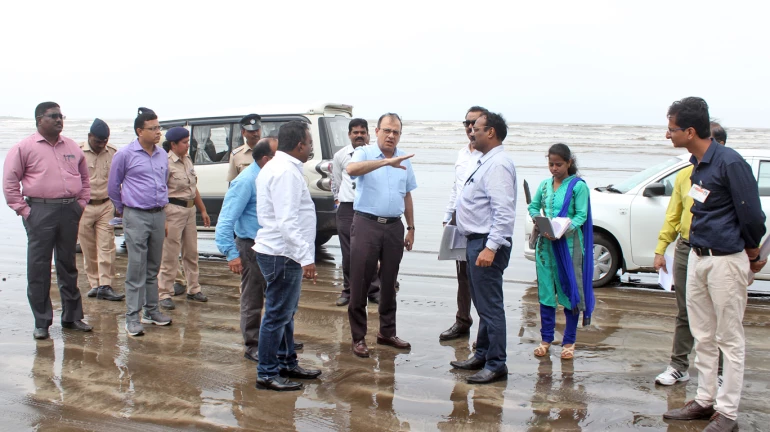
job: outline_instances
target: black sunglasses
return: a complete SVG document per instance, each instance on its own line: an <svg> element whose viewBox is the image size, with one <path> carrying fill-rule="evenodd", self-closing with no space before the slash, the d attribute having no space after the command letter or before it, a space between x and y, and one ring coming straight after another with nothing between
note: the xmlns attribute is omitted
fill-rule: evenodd
<svg viewBox="0 0 770 432"><path fill-rule="evenodd" d="M466 128L471 126L474 125L476 120L466 120L462 122L464 123L463 124Z"/></svg>

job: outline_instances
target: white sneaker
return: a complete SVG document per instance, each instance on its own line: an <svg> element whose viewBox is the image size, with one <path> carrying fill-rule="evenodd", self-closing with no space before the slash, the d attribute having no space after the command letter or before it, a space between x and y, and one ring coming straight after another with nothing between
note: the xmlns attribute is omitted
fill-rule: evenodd
<svg viewBox="0 0 770 432"><path fill-rule="evenodd" d="M684 382L690 379L688 372L681 372L674 368L670 366L668 366L665 372L662 373L656 377L655 382L658 384L669 386L674 384L678 382Z"/></svg>

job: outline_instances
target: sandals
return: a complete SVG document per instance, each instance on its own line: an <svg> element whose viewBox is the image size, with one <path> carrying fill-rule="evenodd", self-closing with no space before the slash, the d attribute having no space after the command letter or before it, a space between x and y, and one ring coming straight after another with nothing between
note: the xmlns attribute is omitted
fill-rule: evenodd
<svg viewBox="0 0 770 432"><path fill-rule="evenodd" d="M561 353L561 359L569 360L574 358L574 354L575 346L574 342L571 346L567 347L563 346Z"/></svg>
<svg viewBox="0 0 770 432"><path fill-rule="evenodd" d="M548 355L550 346L550 343L546 343L542 342L541 343L534 351L534 355L538 357L544 357Z"/></svg>

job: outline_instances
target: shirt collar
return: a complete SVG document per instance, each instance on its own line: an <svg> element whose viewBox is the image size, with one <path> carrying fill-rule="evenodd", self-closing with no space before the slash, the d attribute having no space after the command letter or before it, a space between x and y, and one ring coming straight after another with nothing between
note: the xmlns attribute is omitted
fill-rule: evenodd
<svg viewBox="0 0 770 432"><path fill-rule="evenodd" d="M283 151L278 150L275 157L280 159L284 159L296 165L301 166L302 162L289 154Z"/></svg>
<svg viewBox="0 0 770 432"><path fill-rule="evenodd" d="M145 151L143 147L141 145L138 140L138 138L135 138L129 145L130 149L134 151ZM153 151L153 155L159 152L158 146L154 144Z"/></svg>
<svg viewBox="0 0 770 432"><path fill-rule="evenodd" d="M692 165L696 166L700 163L710 163L716 151L717 151L717 147L722 145L718 143L711 137L711 142L708 148L700 162L698 162L695 156L691 156L690 161Z"/></svg>
<svg viewBox="0 0 770 432"><path fill-rule="evenodd" d="M170 159L173 161L171 162L176 162L182 159L172 151L170 151L168 152L169 156L169 160Z"/></svg>
<svg viewBox="0 0 770 432"><path fill-rule="evenodd" d="M371 147L375 149L377 149L373 151L376 156L374 157L384 159L386 158L384 154L379 147L379 143L374 145L366 145L358 148L367 148ZM400 151L400 150L397 146L392 157L395 157L402 156L404 153Z"/></svg>
<svg viewBox="0 0 770 432"><path fill-rule="evenodd" d="M504 146L501 144L500 146L496 147L485 154L479 159L479 165L483 164L493 156L498 153L504 151Z"/></svg>
<svg viewBox="0 0 770 432"><path fill-rule="evenodd" d="M44 137L37 131L33 134L36 142L44 142L50 144L45 137ZM53 144L55 145L63 142L63 137L62 139L61 133L58 137L57 142Z"/></svg>

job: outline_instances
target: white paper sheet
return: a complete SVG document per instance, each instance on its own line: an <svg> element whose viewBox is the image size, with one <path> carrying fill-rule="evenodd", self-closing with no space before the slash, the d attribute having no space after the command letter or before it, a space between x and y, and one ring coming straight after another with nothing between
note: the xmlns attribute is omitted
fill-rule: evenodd
<svg viewBox="0 0 770 432"><path fill-rule="evenodd" d="M673 256L667 253L664 256L667 273L661 269L657 272L659 272L658 284L666 291L672 291L673 279L674 264L674 260Z"/></svg>
<svg viewBox="0 0 770 432"><path fill-rule="evenodd" d="M769 255L770 257L770 239L768 239L764 242L765 243L761 245L759 255L760 256L760 260L764 260L768 258Z"/></svg>
<svg viewBox="0 0 770 432"><path fill-rule="evenodd" d="M466 261L466 250L467 240L464 236L460 234L456 226L452 225L445 225L440 245L438 259L443 260Z"/></svg>

